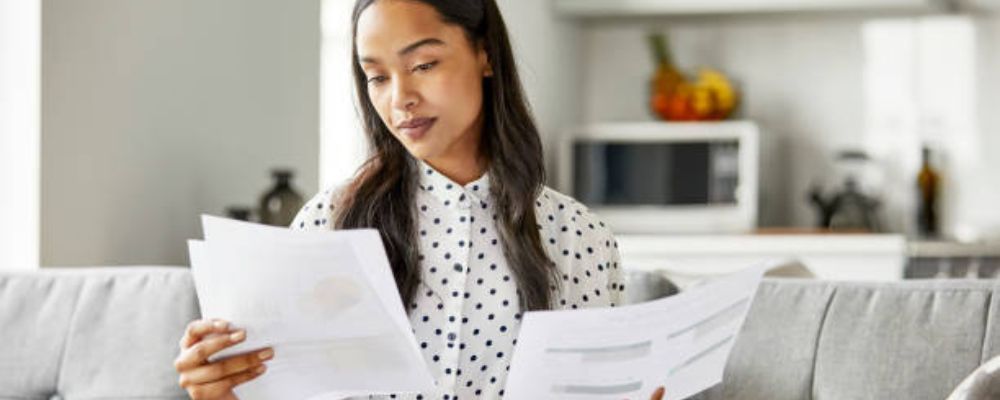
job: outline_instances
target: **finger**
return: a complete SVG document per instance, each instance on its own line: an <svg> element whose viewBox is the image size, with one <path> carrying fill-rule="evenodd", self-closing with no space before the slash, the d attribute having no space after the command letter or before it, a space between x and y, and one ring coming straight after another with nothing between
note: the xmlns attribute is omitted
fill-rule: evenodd
<svg viewBox="0 0 1000 400"><path fill-rule="evenodd" d="M263 374L267 370L267 366L262 364L252 370L237 374L230 377L229 380L231 385L230 388L237 386L253 379Z"/></svg>
<svg viewBox="0 0 1000 400"><path fill-rule="evenodd" d="M214 333L223 333L228 332L230 326L228 322L220 319L214 319L210 320L196 320L189 323L179 344L182 349L186 349L202 339L205 336Z"/></svg>
<svg viewBox="0 0 1000 400"><path fill-rule="evenodd" d="M202 399L217 398L231 391L232 388L251 380L263 374L266 370L266 365L260 365L254 369L229 376L224 379L200 385L195 385L188 388L188 392L192 399Z"/></svg>
<svg viewBox="0 0 1000 400"><path fill-rule="evenodd" d="M665 389L662 386L657 388L654 392L651 397L651 400L662 400L665 393Z"/></svg>
<svg viewBox="0 0 1000 400"><path fill-rule="evenodd" d="M181 387L184 387L212 382L233 375L247 371L252 370L264 362L273 358L274 352L269 348L258 351L225 359L220 361L197 367L182 374L179 382Z"/></svg>
<svg viewBox="0 0 1000 400"><path fill-rule="evenodd" d="M246 331L241 329L234 332L228 335L221 335L212 337L198 342L181 353L175 362L175 369L180 372L186 370L202 365L212 355L223 349L243 341L246 337Z"/></svg>

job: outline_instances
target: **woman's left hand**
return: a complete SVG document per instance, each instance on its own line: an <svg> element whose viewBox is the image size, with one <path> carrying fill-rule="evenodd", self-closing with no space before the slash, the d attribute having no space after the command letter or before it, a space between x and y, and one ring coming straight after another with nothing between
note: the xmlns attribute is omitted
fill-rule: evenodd
<svg viewBox="0 0 1000 400"><path fill-rule="evenodd" d="M662 400L665 393L665 389L661 386L656 389L653 393L650 398L650 400Z"/></svg>

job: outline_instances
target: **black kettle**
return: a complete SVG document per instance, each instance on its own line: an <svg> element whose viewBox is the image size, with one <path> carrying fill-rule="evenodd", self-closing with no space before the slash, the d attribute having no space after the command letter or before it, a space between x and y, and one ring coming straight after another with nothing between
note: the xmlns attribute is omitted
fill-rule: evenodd
<svg viewBox="0 0 1000 400"><path fill-rule="evenodd" d="M880 200L860 192L858 182L852 177L847 177L842 190L831 195L824 195L819 187L813 187L810 191L809 198L811 203L817 209L819 217L817 225L821 228L835 230L877 232L882 232L879 213Z"/></svg>

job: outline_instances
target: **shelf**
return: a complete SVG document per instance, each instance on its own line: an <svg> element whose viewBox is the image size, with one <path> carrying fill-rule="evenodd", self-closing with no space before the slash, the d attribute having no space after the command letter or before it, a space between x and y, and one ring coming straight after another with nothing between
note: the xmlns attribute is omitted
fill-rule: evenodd
<svg viewBox="0 0 1000 400"><path fill-rule="evenodd" d="M1000 243L994 242L966 243L943 241L914 241L909 243L909 256L913 258L939 258L972 257L1000 257Z"/></svg>
<svg viewBox="0 0 1000 400"><path fill-rule="evenodd" d="M945 5L955 1L961 1L974 7L988 7L1000 2L996 0L553 0L557 13L564 16L584 18L593 17L666 16L679 16L725 14L782 13L840 11L865 11L869 10L911 12L937 11L947 9Z"/></svg>

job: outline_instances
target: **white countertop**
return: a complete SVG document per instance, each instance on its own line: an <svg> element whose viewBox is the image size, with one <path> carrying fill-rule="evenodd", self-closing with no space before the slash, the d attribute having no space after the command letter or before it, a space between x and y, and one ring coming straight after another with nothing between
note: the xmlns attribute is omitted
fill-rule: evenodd
<svg viewBox="0 0 1000 400"><path fill-rule="evenodd" d="M1000 257L1000 242L991 242L965 243L949 241L912 241L908 243L908 253L910 257L925 258L970 257Z"/></svg>
<svg viewBox="0 0 1000 400"><path fill-rule="evenodd" d="M908 248L906 239L903 235L887 234L757 234L735 235L639 235L621 234L616 236L623 251L638 251L648 254L659 253L677 255L710 253L718 256L733 255L809 254L818 255L906 254Z"/></svg>
<svg viewBox="0 0 1000 400"><path fill-rule="evenodd" d="M791 260L800 263L819 279L882 281L902 279L909 246L904 235L882 234L766 234L725 235L656 235L618 234L617 238L625 267L634 270L659 271L682 286L704 278L734 272L753 265L766 264L788 264Z"/></svg>

